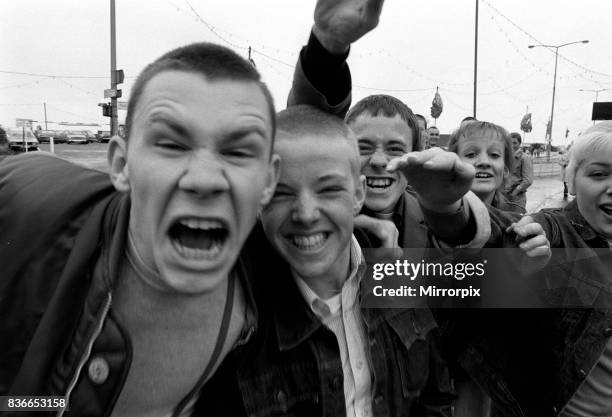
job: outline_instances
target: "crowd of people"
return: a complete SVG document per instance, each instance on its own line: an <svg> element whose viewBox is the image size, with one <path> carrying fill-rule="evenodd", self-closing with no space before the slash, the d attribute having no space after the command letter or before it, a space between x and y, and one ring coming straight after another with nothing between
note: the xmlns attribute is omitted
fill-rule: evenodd
<svg viewBox="0 0 612 417"><path fill-rule="evenodd" d="M520 152L521 138L494 123L466 117L451 135L447 150L434 146L436 132L404 102L389 95L370 95L351 106L350 45L377 26L383 0L347 1L317 0L311 36L299 55L287 109L277 112L271 96L254 65L227 48L206 42L175 48L148 65L136 79L129 101L125 137L112 137L108 147L109 174L84 168L43 152L6 156L0 163L0 396L62 396L69 406L57 415L94 416L461 416L612 416L612 281L612 129L608 123L594 125L575 141L567 160L566 182L575 199L564 207L525 215L525 192L534 178L530 158ZM502 265L517 279L536 280L543 309L374 308L365 306L366 248L430 248L463 250L504 247L519 253ZM26 415L15 408L6 415Z"/></svg>

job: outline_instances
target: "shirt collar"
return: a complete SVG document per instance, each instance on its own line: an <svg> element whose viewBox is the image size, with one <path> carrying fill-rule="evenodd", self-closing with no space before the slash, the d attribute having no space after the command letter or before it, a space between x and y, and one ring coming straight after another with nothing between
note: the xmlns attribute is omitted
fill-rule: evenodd
<svg viewBox="0 0 612 417"><path fill-rule="evenodd" d="M278 344L281 351L292 349L308 339L322 324L321 320L313 308L313 302L321 307L319 303L314 301L320 298L300 279L288 276L280 277L278 283L280 287L278 293L283 297L277 297L277 304L274 310L274 319ZM346 282L354 282L358 286L365 269L365 262L359 245L353 235L351 239L350 262L350 273ZM310 292L302 290L300 280ZM287 275L291 274L287 267Z"/></svg>

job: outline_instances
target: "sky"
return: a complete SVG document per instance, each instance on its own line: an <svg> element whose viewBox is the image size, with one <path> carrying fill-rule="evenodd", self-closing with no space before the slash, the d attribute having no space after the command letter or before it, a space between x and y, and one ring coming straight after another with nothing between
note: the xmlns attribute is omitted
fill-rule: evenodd
<svg viewBox="0 0 612 417"><path fill-rule="evenodd" d="M509 131L519 131L521 117L528 111L532 113L533 131L526 136L525 142L544 142L546 122L550 118L555 60L554 50L542 47L528 48L532 44L556 45L588 39L590 43L570 45L559 49L553 133L553 144L564 145L591 124L591 109L597 93L588 90L609 90L599 92L598 101L612 101L612 39L605 23L612 15L612 0L479 0L478 47L477 118L505 126ZM110 0L1 0L0 8L0 125L14 127L16 118L34 119L44 128L44 102L49 129L58 127L53 122L99 123L90 130L108 130L108 121L98 104L104 102L104 89L110 88ZM474 40L475 0L387 0L384 5L379 26L352 46L349 62L353 77L353 103L369 94L390 94L404 101L413 111L424 115L444 133L450 133L464 117L473 113ZM121 101L127 101L134 78L148 63L173 48L196 41L209 41L227 46L246 57L250 45L252 58L272 92L278 109L284 108L299 50L306 42L312 25L315 0L116 0L117 67L125 72ZM437 121L430 117L430 107L437 87L445 107ZM120 120L125 118L125 111L119 111Z"/></svg>

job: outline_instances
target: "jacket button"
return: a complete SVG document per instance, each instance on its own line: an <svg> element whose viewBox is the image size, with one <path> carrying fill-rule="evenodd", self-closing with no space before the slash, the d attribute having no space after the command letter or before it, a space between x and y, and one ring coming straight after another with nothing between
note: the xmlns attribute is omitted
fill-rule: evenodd
<svg viewBox="0 0 612 417"><path fill-rule="evenodd" d="M612 337L612 327L609 327L604 330L604 336L607 337Z"/></svg>
<svg viewBox="0 0 612 417"><path fill-rule="evenodd" d="M109 367L108 362L104 359L100 357L96 357L90 360L88 370L88 376L92 382L99 385L105 383L109 375Z"/></svg>
<svg viewBox="0 0 612 417"><path fill-rule="evenodd" d="M578 377L581 379L587 378L585 377L587 376L586 372L582 369L581 368L578 372Z"/></svg>
<svg viewBox="0 0 612 417"><path fill-rule="evenodd" d="M276 399L277 401L281 407L286 407L287 401L287 397L283 390L279 390L276 394Z"/></svg>
<svg viewBox="0 0 612 417"><path fill-rule="evenodd" d="M383 402L384 401L384 397L382 395L378 395L376 398L375 396L374 403L377 405Z"/></svg>

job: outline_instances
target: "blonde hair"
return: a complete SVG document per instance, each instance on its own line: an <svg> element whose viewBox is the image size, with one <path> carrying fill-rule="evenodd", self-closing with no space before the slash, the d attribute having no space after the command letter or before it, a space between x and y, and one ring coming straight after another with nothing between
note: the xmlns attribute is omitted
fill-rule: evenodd
<svg viewBox="0 0 612 417"><path fill-rule="evenodd" d="M569 192L574 195L576 194L575 185L575 178L577 171L585 160L599 153L612 149L612 122L602 122L586 130L584 134L576 138L569 152L569 162L566 171L567 180Z"/></svg>

